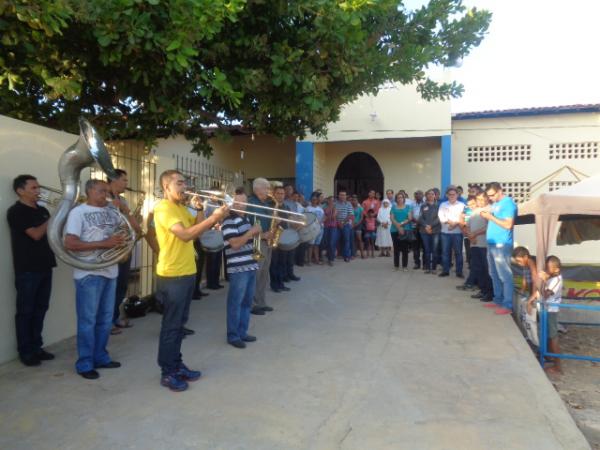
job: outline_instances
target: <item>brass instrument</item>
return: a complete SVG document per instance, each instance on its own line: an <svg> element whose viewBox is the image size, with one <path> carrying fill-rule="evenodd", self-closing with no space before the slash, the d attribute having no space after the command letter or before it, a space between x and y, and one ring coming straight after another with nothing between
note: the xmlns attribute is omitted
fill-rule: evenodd
<svg viewBox="0 0 600 450"><path fill-rule="evenodd" d="M254 260L258 262L263 260L265 257L263 253L261 252L260 247L260 242L261 240L260 233L259 233L253 237L253 252L252 256ZM256 221L260 228L260 221Z"/></svg>
<svg viewBox="0 0 600 450"><path fill-rule="evenodd" d="M189 196L196 196L207 199L210 201L219 201L228 206L230 211L241 212L250 215L272 219L273 215L269 214L258 213L253 211L242 210L233 208L234 201L232 197L224 192L220 191L200 190L199 192L185 191L184 193ZM235 203L269 211L282 212L289 216L291 215L297 217L297 219L293 219L281 217L278 218L279 221L298 224L303 226L307 225L304 214L266 206L253 204L245 202L241 202L235 201Z"/></svg>
<svg viewBox="0 0 600 450"><path fill-rule="evenodd" d="M65 263L84 270L95 270L107 267L117 263L126 257L131 251L135 243L136 235L128 220L120 211L116 210L121 220L118 233L126 236L125 244L111 249L94 251L94 261L82 259L83 253L67 251L64 247L63 229L69 213L79 200L80 180L80 174L82 170L96 162L109 177L115 177L115 170L103 141L91 124L84 118L79 118L80 134L79 139L62 154L58 164L59 174L62 189L58 191L62 196L54 214L51 218L48 227L47 235L50 246L56 255Z"/></svg>
<svg viewBox="0 0 600 450"><path fill-rule="evenodd" d="M276 208L260 205L252 204L245 202L234 201L232 197L225 192L221 191L203 190L199 190L198 192L188 191L183 192L190 197L199 197L213 202L218 201L228 206L230 211L240 212L257 217L262 217L271 219L270 231L274 232L274 238L267 243L271 247L277 247L279 244L279 238L284 229L273 229L278 221L299 224L305 227L306 223L304 214L292 212L275 207ZM261 261L264 257L260 250L260 243L261 239L259 234L253 238L253 258L257 261ZM234 203L274 212L274 214L266 214L233 208ZM299 219L294 219L279 217L275 220L275 215L280 212L284 212L287 215L295 215Z"/></svg>
<svg viewBox="0 0 600 450"><path fill-rule="evenodd" d="M137 190L127 187L126 191L139 194L138 202L137 202L135 210L131 214L141 226L143 221L142 209L146 198L146 192L141 190Z"/></svg>
<svg viewBox="0 0 600 450"><path fill-rule="evenodd" d="M60 203L63 194L62 190L52 187L44 185L40 185L40 194L37 203L40 205L45 207L50 210L51 213L57 208ZM79 204L85 202L85 196L80 195L76 202Z"/></svg>
<svg viewBox="0 0 600 450"><path fill-rule="evenodd" d="M268 241L269 247L274 248L278 248L280 238L282 233L284 229L279 224L279 219L277 215L280 206L273 196L268 196L273 200L275 207L270 225L269 231L271 232L273 237Z"/></svg>

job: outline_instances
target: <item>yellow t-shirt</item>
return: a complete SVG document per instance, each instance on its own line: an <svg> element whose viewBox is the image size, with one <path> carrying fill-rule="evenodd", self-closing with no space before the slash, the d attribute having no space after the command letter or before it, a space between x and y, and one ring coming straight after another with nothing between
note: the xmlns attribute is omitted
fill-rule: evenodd
<svg viewBox="0 0 600 450"><path fill-rule="evenodd" d="M195 223L195 219L189 212L185 206L174 203L167 200L162 200L154 207L154 219L156 231L156 235L160 249L157 267L157 275L167 277L175 277L196 274L195 255L192 241L184 242L169 230L175 224L180 223L187 228Z"/></svg>

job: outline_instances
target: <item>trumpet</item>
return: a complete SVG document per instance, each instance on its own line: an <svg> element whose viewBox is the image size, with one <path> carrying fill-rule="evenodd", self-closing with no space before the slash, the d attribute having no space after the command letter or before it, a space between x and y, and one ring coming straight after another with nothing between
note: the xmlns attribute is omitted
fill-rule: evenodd
<svg viewBox="0 0 600 450"><path fill-rule="evenodd" d="M306 220L304 214L266 206L253 204L245 202L234 201L232 197L224 192L218 191L200 190L199 192L187 191L183 192L187 195L192 197L195 196L211 201L217 201L228 206L230 211L241 212L250 215L271 219L273 218L273 214L265 214L257 212L237 209L232 207L234 204L249 206L249 207L262 209L276 213L282 213L288 216L296 216L298 219L287 218L279 216L277 220L306 226ZM213 206L220 206L218 205L210 205Z"/></svg>
<svg viewBox="0 0 600 450"><path fill-rule="evenodd" d="M252 257L255 261L259 262L265 258L264 254L261 252L260 247L260 242L261 240L260 233L259 233L253 237L253 252ZM258 220L257 222L258 226L260 226L260 222Z"/></svg>

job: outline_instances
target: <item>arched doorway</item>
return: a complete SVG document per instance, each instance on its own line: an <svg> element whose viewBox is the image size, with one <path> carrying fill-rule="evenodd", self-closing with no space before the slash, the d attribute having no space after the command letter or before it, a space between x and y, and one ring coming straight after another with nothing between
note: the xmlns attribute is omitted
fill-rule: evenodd
<svg viewBox="0 0 600 450"><path fill-rule="evenodd" d="M383 194L384 179L382 171L376 160L370 154L363 152L357 152L347 155L341 162L336 172L334 184L334 191L336 195L340 189L344 189L350 194L357 194L360 200L367 197L368 191L372 189Z"/></svg>

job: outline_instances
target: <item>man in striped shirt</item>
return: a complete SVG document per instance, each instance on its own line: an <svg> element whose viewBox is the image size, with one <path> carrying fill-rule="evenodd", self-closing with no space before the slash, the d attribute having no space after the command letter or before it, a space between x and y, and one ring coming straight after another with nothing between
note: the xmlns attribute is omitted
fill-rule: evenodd
<svg viewBox="0 0 600 450"><path fill-rule="evenodd" d="M258 223L252 227L245 213L232 211L224 221L221 227L225 244L225 254L227 271L229 279L229 290L227 300L227 340L229 344L237 348L246 348L246 342L256 341L256 337L247 334L256 285L256 276L259 266L257 262L253 257L253 251L252 238L261 233L261 227ZM243 191L237 190L234 198L234 202L243 202L242 204L234 203L234 208L244 210L247 199Z"/></svg>
<svg viewBox="0 0 600 450"><path fill-rule="evenodd" d="M351 248L352 228L354 220L354 210L352 204L347 199L347 192L341 189L338 193L338 201L335 202L335 206L337 223L337 231L334 236L334 250L337 245L340 236L342 240L341 246L343 257L346 262L350 262L351 252Z"/></svg>

